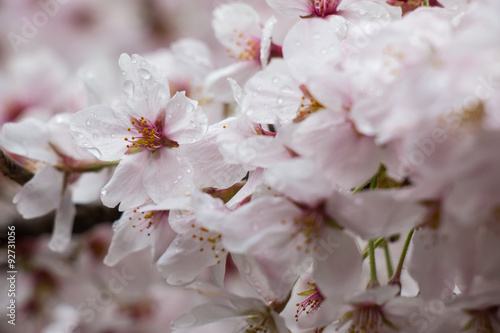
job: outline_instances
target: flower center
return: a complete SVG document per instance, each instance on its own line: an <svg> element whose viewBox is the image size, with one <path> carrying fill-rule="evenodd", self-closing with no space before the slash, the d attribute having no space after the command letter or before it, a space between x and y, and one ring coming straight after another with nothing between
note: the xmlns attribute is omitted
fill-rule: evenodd
<svg viewBox="0 0 500 333"><path fill-rule="evenodd" d="M200 227L193 223L191 226L193 232L192 237L195 240L199 241L199 252L207 251L211 251L215 259L217 259L217 264L221 263L220 258L224 257L227 253L221 242L222 235L218 233L209 230L204 227Z"/></svg>
<svg viewBox="0 0 500 333"><path fill-rule="evenodd" d="M315 14L320 17L323 17L334 14L337 12L337 8L341 1L342 0L313 0L313 3Z"/></svg>
<svg viewBox="0 0 500 333"><path fill-rule="evenodd" d="M325 221L323 213L318 209L311 209L305 211L302 216L293 218L293 222L295 227L295 232L291 234L291 238L295 238L298 234L302 234L305 238L301 244L295 248L299 251L303 250L306 254L312 251L317 251L318 249L317 241L321 238L321 231Z"/></svg>
<svg viewBox="0 0 500 333"><path fill-rule="evenodd" d="M305 291L298 294L300 296L308 296L305 300L301 302L296 304L297 308L295 317L297 322L301 313L305 312L306 315L318 309L324 299L316 285L312 283L307 283L313 287L313 288Z"/></svg>
<svg viewBox="0 0 500 333"><path fill-rule="evenodd" d="M498 307L493 307L483 310L473 310L465 311L471 316L471 320L461 329L465 332L478 333L493 333L494 331L492 321L497 319L495 315L498 310Z"/></svg>
<svg viewBox="0 0 500 333"><path fill-rule="evenodd" d="M260 58L260 39L253 36L247 35L235 29L233 30L234 36L231 41L234 45L233 47L226 50L229 57L238 61L259 60Z"/></svg>
<svg viewBox="0 0 500 333"><path fill-rule="evenodd" d="M135 135L129 138L125 136L124 140L128 142L127 148L132 149L147 149L153 152L163 146L170 148L179 147L178 143L165 137L163 134L163 122L157 120L154 123L142 117L138 119L134 117L130 121L132 126L127 129L130 132Z"/></svg>
<svg viewBox="0 0 500 333"><path fill-rule="evenodd" d="M348 333L375 333L380 331L384 324L384 318L382 314L379 306L374 304L370 304L368 305L361 305L356 308L353 313L351 326L349 328Z"/></svg>
<svg viewBox="0 0 500 333"><path fill-rule="evenodd" d="M294 123L298 123L304 120L311 114L323 108L324 108L309 92L306 86L301 84L300 88L303 94L301 103L296 116L293 120Z"/></svg>
<svg viewBox="0 0 500 333"><path fill-rule="evenodd" d="M170 211L160 211L138 212L137 209L132 210L135 214L142 215L137 218L138 222L131 227L136 228L141 232L146 231L148 236L150 236L152 232L156 229L164 214L168 215ZM133 220L133 218L129 216L129 220Z"/></svg>

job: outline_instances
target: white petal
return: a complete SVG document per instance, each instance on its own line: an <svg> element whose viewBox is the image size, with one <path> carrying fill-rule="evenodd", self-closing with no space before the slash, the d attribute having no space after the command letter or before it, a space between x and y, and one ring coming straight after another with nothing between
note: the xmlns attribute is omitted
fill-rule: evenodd
<svg viewBox="0 0 500 333"><path fill-rule="evenodd" d="M205 114L201 107L197 105L197 102L185 96L185 92L177 92L173 98L168 103L165 110L165 123L164 134L171 140L173 140L180 144L196 142L198 140L204 135L208 127L208 122Z"/></svg>
<svg viewBox="0 0 500 333"><path fill-rule="evenodd" d="M70 244L73 226L74 219L76 215L76 208L71 199L72 195L71 190L67 190L62 198L59 206L56 212L55 220L54 225L54 229L49 243L49 247L52 251L61 252L66 250Z"/></svg>
<svg viewBox="0 0 500 333"><path fill-rule="evenodd" d="M36 173L32 179L24 185L20 192L15 196L13 201L17 206L18 211L24 218L28 219L44 215L57 208L60 203L62 194L63 178L63 174L55 169L51 166L47 164L43 169Z"/></svg>
<svg viewBox="0 0 500 333"><path fill-rule="evenodd" d="M331 297L335 298L347 295L355 290L358 286L361 275L362 266L360 250L352 237L341 231L326 227L322 233L321 242L319 242L319 249L315 259L315 264L313 272L313 278L317 283L319 288L326 297Z"/></svg>
<svg viewBox="0 0 500 333"><path fill-rule="evenodd" d="M111 179L104 187L101 191L101 199L104 205L108 207L114 207L121 202L119 209L123 211L140 206L147 201L149 197L143 183L143 178L144 166L147 162L150 152L144 151L124 156L125 157L118 165Z"/></svg>
<svg viewBox="0 0 500 333"><path fill-rule="evenodd" d="M228 77L234 79L238 84L242 85L261 68L260 64L258 62L248 61L244 61L240 62L237 62L225 67L215 70L208 75L207 76L204 84L207 90L207 93L211 95L215 99L219 101L230 103L234 102L234 98L227 81Z"/></svg>
<svg viewBox="0 0 500 333"><path fill-rule="evenodd" d="M266 0L270 7L274 8L276 10L281 12L286 15L293 16L308 16L314 13L314 9L312 6L312 0Z"/></svg>
<svg viewBox="0 0 500 333"><path fill-rule="evenodd" d="M271 45L272 41L271 39L274 27L277 22L276 18L273 16L267 20L265 24L263 29L262 34L260 53L260 61L262 68L266 68L268 63L270 59L271 49Z"/></svg>
<svg viewBox="0 0 500 333"><path fill-rule="evenodd" d="M25 157L43 161L53 164L58 161L58 155L49 147L49 134L47 125L38 119L30 118L17 123L7 123L3 125L0 138L0 145L8 151Z"/></svg>
<svg viewBox="0 0 500 333"><path fill-rule="evenodd" d="M270 124L287 122L296 117L302 99L302 92L290 76L268 69L259 72L247 81L244 87L245 94L241 103L242 111L245 114L253 121L260 123L265 123Z"/></svg>
<svg viewBox="0 0 500 333"><path fill-rule="evenodd" d="M252 315L246 315L235 309L224 305L214 304L204 304L196 307L176 319L172 322L171 327L175 329L192 328L215 322L222 320L250 317Z"/></svg>
<svg viewBox="0 0 500 333"><path fill-rule="evenodd" d="M237 47L235 43L237 40L238 34L242 33L246 35L250 35L254 37L260 38L261 32L259 14L250 6L243 3L233 3L231 4L225 4L218 7L214 10L212 24L217 39L227 48L233 49Z"/></svg>
<svg viewBox="0 0 500 333"><path fill-rule="evenodd" d="M283 44L283 56L288 67L291 73L299 82L304 83L310 78L321 77L325 68L336 65L341 59L340 43L337 34L345 29L345 19L336 15L332 15L325 19L321 18L313 18L300 21L291 28L286 37Z"/></svg>
<svg viewBox="0 0 500 333"><path fill-rule="evenodd" d="M123 158L124 154L127 149L127 142L123 139L129 135L127 129L130 125L130 117L125 113L118 112L108 106L100 105L87 108L76 113L71 117L70 126L72 135L76 143L84 148L88 149L93 155L102 160L109 161L114 161Z"/></svg>
<svg viewBox="0 0 500 333"><path fill-rule="evenodd" d="M159 113L166 105L170 98L170 94L168 82L165 76L161 74L159 70L155 67L146 62L143 58L135 54L131 57L126 54L121 54L119 61L120 67L124 73L125 81L123 85L123 89L125 94L125 99L130 107L133 115L138 118L142 116L150 121L154 121Z"/></svg>
<svg viewBox="0 0 500 333"><path fill-rule="evenodd" d="M194 189L193 176L193 170L191 164L181 155L177 149L172 149L164 148L149 154L149 157L146 163L142 165L143 183L148 194L155 203L159 203L166 199L187 194Z"/></svg>

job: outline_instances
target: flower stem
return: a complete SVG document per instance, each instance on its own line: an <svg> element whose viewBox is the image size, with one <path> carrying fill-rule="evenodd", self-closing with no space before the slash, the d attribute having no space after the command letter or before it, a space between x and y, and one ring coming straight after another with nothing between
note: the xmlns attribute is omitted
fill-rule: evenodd
<svg viewBox="0 0 500 333"><path fill-rule="evenodd" d="M385 254L385 257L387 269L388 279L390 279L393 275L393 267L390 255L389 247L387 242L388 241L384 242L383 246Z"/></svg>
<svg viewBox="0 0 500 333"><path fill-rule="evenodd" d="M368 289L378 287L379 285L376 268L375 256L374 249L375 249L373 240L370 240L368 244L369 255L370 259L370 280L367 286Z"/></svg>
<svg viewBox="0 0 500 333"><path fill-rule="evenodd" d="M374 246L375 248L379 247L382 243L386 241L387 240L383 237L381 237L374 242ZM362 260L366 259L367 258L369 254L369 250L368 245L365 250L363 252L362 256Z"/></svg>
<svg viewBox="0 0 500 333"><path fill-rule="evenodd" d="M400 280L404 262L408 249L411 240L415 230L415 228L412 228L408 234L403 247L398 264L396 271L391 279L388 283L388 284L393 285L398 285L401 289L401 280Z"/></svg>

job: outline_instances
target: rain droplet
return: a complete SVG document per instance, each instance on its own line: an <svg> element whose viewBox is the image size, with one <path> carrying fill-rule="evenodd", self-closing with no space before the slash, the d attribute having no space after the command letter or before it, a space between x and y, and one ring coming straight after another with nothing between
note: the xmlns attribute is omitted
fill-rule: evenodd
<svg viewBox="0 0 500 333"><path fill-rule="evenodd" d="M323 50L322 48L320 52L323 56L324 55L328 52L327 51L324 47Z"/></svg>
<svg viewBox="0 0 500 333"><path fill-rule="evenodd" d="M176 178L181 179L184 177L181 175L180 175Z"/></svg>
<svg viewBox="0 0 500 333"><path fill-rule="evenodd" d="M88 147L89 145L89 143L88 142L84 142L81 144L85 147Z"/></svg>
<svg viewBox="0 0 500 333"><path fill-rule="evenodd" d="M277 104L279 105L283 104L284 101L282 97L278 97L277 100Z"/></svg>
<svg viewBox="0 0 500 333"><path fill-rule="evenodd" d="M119 224L119 220L115 221L112 225L112 230L115 231L117 230ZM101 192L102 194L102 191Z"/></svg>
<svg viewBox="0 0 500 333"><path fill-rule="evenodd" d="M148 80L151 78L151 73L147 70L142 68L138 70L138 72L143 79Z"/></svg>
<svg viewBox="0 0 500 333"><path fill-rule="evenodd" d="M108 191L106 189L102 189L101 192L101 196L106 196Z"/></svg>
<svg viewBox="0 0 500 333"><path fill-rule="evenodd" d="M191 173L192 170L190 169L186 169L187 174L188 173Z"/></svg>
<svg viewBox="0 0 500 333"><path fill-rule="evenodd" d="M273 84L277 84L279 82L279 78L277 77L273 77L272 82Z"/></svg>
<svg viewBox="0 0 500 333"><path fill-rule="evenodd" d="M193 128L196 128L196 123L195 122L191 120L190 123Z"/></svg>
<svg viewBox="0 0 500 333"><path fill-rule="evenodd" d="M97 117L97 114L93 112L91 114L92 117Z"/></svg>
<svg viewBox="0 0 500 333"><path fill-rule="evenodd" d="M96 133L95 132L92 136L94 140L98 140L99 139L99 135Z"/></svg>
<svg viewBox="0 0 500 333"><path fill-rule="evenodd" d="M172 183L177 184L178 184L178 180L176 180Z"/></svg>
<svg viewBox="0 0 500 333"><path fill-rule="evenodd" d="M115 133L111 133L110 135L112 139L115 139L116 138L116 134Z"/></svg>
<svg viewBox="0 0 500 333"><path fill-rule="evenodd" d="M91 121L89 120L87 120L86 123L87 126L90 126L91 125Z"/></svg>

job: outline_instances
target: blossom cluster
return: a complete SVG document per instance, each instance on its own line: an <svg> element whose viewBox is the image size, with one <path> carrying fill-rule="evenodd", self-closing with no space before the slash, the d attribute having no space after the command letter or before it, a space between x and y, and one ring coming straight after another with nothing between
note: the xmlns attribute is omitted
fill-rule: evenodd
<svg viewBox="0 0 500 333"><path fill-rule="evenodd" d="M221 321L230 323L221 330L240 332L500 332L500 158L498 152L500 130L500 2L493 0L385 1L381 0L268 0L261 6L274 15L264 20L260 11L244 1L219 4L211 14L212 29L221 47L182 37L165 48L140 54L121 54L116 64L94 64L80 68L78 78L56 67L46 87L37 87L29 106L54 110L45 120L27 115L14 123L7 117L0 133L0 145L35 174L12 199L24 218L36 218L55 210L54 230L48 245L53 252L70 252L75 206L100 200L105 207L118 208L122 217L113 223L109 248L97 259L116 270L133 257L143 256L129 268L132 276L160 273L153 283L172 286L155 295L149 281L135 287L149 290L140 302L160 304L170 291L181 299L197 293L205 299L168 323L148 328L160 332L193 330L220 331L222 326L209 326ZM100 332L97 325L84 325L86 306L60 309L80 332ZM53 55L40 53L48 64ZM227 56L212 50L223 47Z"/></svg>

